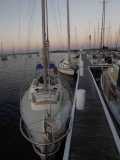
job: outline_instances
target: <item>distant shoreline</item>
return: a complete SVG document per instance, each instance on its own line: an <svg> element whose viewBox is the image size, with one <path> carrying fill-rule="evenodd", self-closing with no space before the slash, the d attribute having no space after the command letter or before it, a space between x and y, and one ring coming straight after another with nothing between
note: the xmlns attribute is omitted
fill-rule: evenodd
<svg viewBox="0 0 120 160"><path fill-rule="evenodd" d="M20 51L22 52L18 51L20 52L6 52L0 53L0 56L6 55L10 56L11 55L18 55L31 54L38 54L42 51ZM69 51L65 50L50 50L49 53L66 53ZM79 52L79 50L75 49L77 50L71 50L71 52Z"/></svg>

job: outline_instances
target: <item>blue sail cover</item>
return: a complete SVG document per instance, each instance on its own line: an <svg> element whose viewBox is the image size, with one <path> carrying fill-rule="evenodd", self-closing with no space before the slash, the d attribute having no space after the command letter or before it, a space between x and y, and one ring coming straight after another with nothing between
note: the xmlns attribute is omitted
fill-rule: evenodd
<svg viewBox="0 0 120 160"><path fill-rule="evenodd" d="M42 64L37 64L36 67L36 71L42 71L44 67ZM56 68L55 64L52 63L48 65L48 69L51 69L49 70L53 69L57 69L57 66Z"/></svg>
<svg viewBox="0 0 120 160"><path fill-rule="evenodd" d="M37 64L36 66L36 70L43 70L43 65L41 64Z"/></svg>
<svg viewBox="0 0 120 160"><path fill-rule="evenodd" d="M52 69L56 69L56 68L55 64L51 64L53 63L49 64L49 67L47 68Z"/></svg>

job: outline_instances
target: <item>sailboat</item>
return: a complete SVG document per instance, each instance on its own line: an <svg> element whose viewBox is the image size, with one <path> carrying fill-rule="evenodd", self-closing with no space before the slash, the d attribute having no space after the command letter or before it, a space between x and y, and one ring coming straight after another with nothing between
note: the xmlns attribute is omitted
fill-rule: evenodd
<svg viewBox="0 0 120 160"><path fill-rule="evenodd" d="M47 0L41 0L42 14L42 26L43 56L43 64L40 64L39 67L41 71L33 81L29 88L25 93L21 100L20 111L21 115L20 126L20 130L22 134L32 145L34 150L41 158L42 159L46 159L51 156L55 156L54 155L59 149L63 139L65 138L68 133L68 127L72 105L69 94L68 89L64 88L59 78L57 73L57 69L54 64L50 64L49 61L49 55L50 57L48 50L49 50L48 27L48 17Z"/></svg>
<svg viewBox="0 0 120 160"><path fill-rule="evenodd" d="M79 55L77 55L77 56L73 54L73 56L71 52L70 41L70 24L69 9L69 0L67 0L67 31L68 43L68 47L67 52L68 52L65 58L59 63L58 67L58 71L63 74L67 75L72 76L75 74L75 70L77 66L77 64L79 60Z"/></svg>
<svg viewBox="0 0 120 160"><path fill-rule="evenodd" d="M3 42L1 40L1 60L4 61L8 60L7 54L6 56L3 50Z"/></svg>
<svg viewBox="0 0 120 160"><path fill-rule="evenodd" d="M106 101L111 112L119 125L120 127L120 61L119 61L115 64L114 64L110 67L104 70L101 76L101 87Z"/></svg>
<svg viewBox="0 0 120 160"><path fill-rule="evenodd" d="M103 4L102 15L102 21L101 30L100 47L99 51L93 54L92 57L91 62L93 65L102 66L108 66L112 64L112 58L113 60L112 53L107 49L109 48L105 46L105 26L106 22L105 24L106 17L106 13L105 15L106 11L106 0L103 0Z"/></svg>

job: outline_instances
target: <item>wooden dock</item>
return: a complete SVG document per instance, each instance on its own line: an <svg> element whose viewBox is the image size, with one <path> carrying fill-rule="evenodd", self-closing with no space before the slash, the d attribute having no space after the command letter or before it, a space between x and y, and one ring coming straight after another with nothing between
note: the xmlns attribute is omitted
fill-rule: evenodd
<svg viewBox="0 0 120 160"><path fill-rule="evenodd" d="M73 160L116 160L120 159L113 136L108 124L102 105L97 92L91 76L88 70L88 65L89 65L88 61L84 58L84 66L85 68L83 77L80 77L79 82L78 88L87 90L86 91L86 99L85 106L84 110L79 110L81 111L76 110L74 115L74 119L70 146L69 158L64 158L64 160L66 159Z"/></svg>

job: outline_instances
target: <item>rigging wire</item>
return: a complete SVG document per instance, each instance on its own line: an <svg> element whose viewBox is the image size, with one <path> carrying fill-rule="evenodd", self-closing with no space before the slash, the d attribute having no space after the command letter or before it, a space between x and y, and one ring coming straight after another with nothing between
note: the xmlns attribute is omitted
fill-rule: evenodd
<svg viewBox="0 0 120 160"><path fill-rule="evenodd" d="M57 35L62 35L61 34L61 31L60 31L58 19L57 14L54 14L57 13L56 3L52 3L54 4L52 5L53 9L55 12L55 13L53 12L52 11L53 15L56 28L56 33L54 30L55 40L56 42L57 38L56 39ZM57 33L58 33L59 34L57 34ZM55 44L56 44L56 43L55 42Z"/></svg>
<svg viewBox="0 0 120 160"><path fill-rule="evenodd" d="M28 87L29 84L24 82L27 82L27 70L28 60L28 56L25 55L24 60L23 67L24 65L23 78L23 83L24 83L23 87L20 88L20 97L23 96L24 89L28 88ZM24 5L23 6L23 1L21 1L23 0L19 1L19 11L20 9L18 17L19 21L18 30L18 40L20 44L21 41L22 27L23 26L22 22L22 18L23 18L21 13L23 13ZM28 37L27 42L29 48L30 46L30 41L32 29L32 23L34 12L34 8L36 7L32 4L36 4L32 2L34 1L31 2L33 3L28 3L32 5L31 12L30 17L29 15L28 28L28 35L27 39ZM29 4L28 7L30 7Z"/></svg>
<svg viewBox="0 0 120 160"><path fill-rule="evenodd" d="M21 39L22 25L22 14L21 16L23 5L22 6L23 2L22 0L20 1L18 0L18 32L17 37L18 41L17 39L19 45L20 44L21 44ZM21 46L19 46L19 47L20 47Z"/></svg>
<svg viewBox="0 0 120 160"><path fill-rule="evenodd" d="M60 0L58 0L57 3L57 8L59 19L58 17L59 23L59 27L60 31L59 29L60 37L62 37L62 39L60 39L61 44L64 45L63 36L64 38L63 33L63 27L64 29L62 21L61 8L61 7L60 3L61 5Z"/></svg>
<svg viewBox="0 0 120 160"><path fill-rule="evenodd" d="M21 13L23 13L23 0L20 1L18 0L18 27L17 40L19 45L21 44L21 40L22 28L22 18L23 18ZM24 85L21 87L20 87L19 91L20 99L21 99L24 89ZM23 80L26 79L25 76L25 69L23 72ZM17 46L20 47L19 50L20 53L21 51L21 47L22 46ZM27 63L23 63L24 68L25 68L25 64Z"/></svg>
<svg viewBox="0 0 120 160"><path fill-rule="evenodd" d="M55 5L56 5L55 9L56 15L55 14L57 26L58 31L59 35L61 32L60 31L60 27L58 19L58 15L57 4L58 0L57 0Z"/></svg>
<svg viewBox="0 0 120 160"><path fill-rule="evenodd" d="M61 1L57 0L57 8L59 19L59 24L61 33L62 31L62 24L61 17L60 6L60 2Z"/></svg>
<svg viewBox="0 0 120 160"><path fill-rule="evenodd" d="M34 25L33 20L35 12L35 8L36 4L35 2L37 2L32 0L29 2L28 0L28 15L30 11L30 14L28 20L28 33L27 37L28 35L27 40L27 48L29 52L31 45L31 37L33 29L33 23ZM31 3L30 4L30 2L31 2Z"/></svg>

